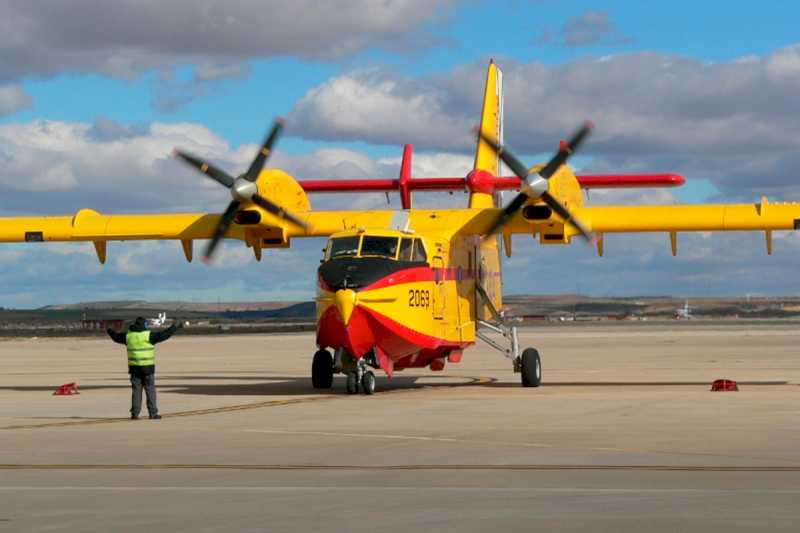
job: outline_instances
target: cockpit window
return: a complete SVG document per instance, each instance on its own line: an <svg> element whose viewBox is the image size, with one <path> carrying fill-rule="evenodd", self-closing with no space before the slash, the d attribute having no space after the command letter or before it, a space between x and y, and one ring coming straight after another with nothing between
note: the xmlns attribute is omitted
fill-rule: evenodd
<svg viewBox="0 0 800 533"><path fill-rule="evenodd" d="M413 244L413 240L410 238L402 238L401 241L399 259L401 261L412 261Z"/></svg>
<svg viewBox="0 0 800 533"><path fill-rule="evenodd" d="M385 257L394 259L396 255L398 244L398 237L392 237L372 236L364 235L361 250L361 256L372 256Z"/></svg>
<svg viewBox="0 0 800 533"><path fill-rule="evenodd" d="M427 261L427 256L421 239L414 239L414 252L413 261Z"/></svg>
<svg viewBox="0 0 800 533"><path fill-rule="evenodd" d="M339 257L349 257L356 256L358 252L359 240L359 236L354 236L350 237L344 237L332 239L331 238L328 259L333 259Z"/></svg>

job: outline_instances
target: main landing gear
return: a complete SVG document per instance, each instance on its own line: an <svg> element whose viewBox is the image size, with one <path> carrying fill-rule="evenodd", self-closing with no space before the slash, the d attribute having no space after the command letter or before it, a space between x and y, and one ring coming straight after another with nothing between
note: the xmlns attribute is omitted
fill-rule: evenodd
<svg viewBox="0 0 800 533"><path fill-rule="evenodd" d="M312 384L315 389L328 389L332 387L334 370L333 364L333 360L330 354L327 350L319 350L313 355L312 368Z"/></svg>
<svg viewBox="0 0 800 533"><path fill-rule="evenodd" d="M312 386L317 389L328 389L332 387L334 373L344 373L346 377L346 390L348 394L357 394L360 390L367 395L375 394L376 387L376 376L368 367L377 368L377 361L373 353L356 361L341 349L336 351L335 357L331 357L329 350L321 349L314 354L312 365Z"/></svg>
<svg viewBox="0 0 800 533"><path fill-rule="evenodd" d="M476 293L493 314L493 322L478 320L478 329L475 335L493 348L499 351L512 360L514 372L521 374L521 383L523 387L540 387L542 376L541 360L538 351L534 348L526 348L521 354L518 340L517 327L508 325L507 321L494 307L483 288L476 282ZM508 347L504 346L479 329L481 328L502 335L508 343Z"/></svg>

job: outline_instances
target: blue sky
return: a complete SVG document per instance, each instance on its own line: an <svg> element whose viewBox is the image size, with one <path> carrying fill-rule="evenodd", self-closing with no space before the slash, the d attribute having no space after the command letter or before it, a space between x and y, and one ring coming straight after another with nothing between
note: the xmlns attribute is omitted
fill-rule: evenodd
<svg viewBox="0 0 800 533"><path fill-rule="evenodd" d="M787 3L672 2L505 1L347 1L332 8L298 1L292 14L282 2L229 1L111 2L80 0L71 4L68 18L60 2L6 2L0 14L0 148L1 215L66 214L85 206L106 212L158 212L168 210L222 210L226 195L164 157L178 143L236 169L244 166L275 115L289 117L289 130L274 161L299 177L394 177L403 141L417 145L417 174L465 174L469 169L468 129L477 119L485 62L494 56L507 75L507 141L532 163L541 159L578 123L572 116L593 119L598 129L574 165L588 171L679 171L689 180L682 190L591 195L591 203L754 201L764 192L774 199L800 200L795 178L800 129L796 99L800 85L800 6ZM221 266L186 265L176 243L112 244L108 266L93 265L90 244L52 247L0 246L0 305L28 307L51 303L123 298L174 299L303 299L311 297L319 243L310 241L289 252L267 252L264 263L256 264L240 243L228 243L221 259L241 271L234 282ZM598 260L588 249L515 245L515 256L507 265L507 293L587 292L593 294L797 294L792 268L800 256L800 242L787 233L776 244L776 255L766 259L758 236L687 236L681 240L692 253L671 258L666 235L609 239L607 257ZM315 206L341 205L341 199L311 198ZM361 205L385 205L385 200L369 197ZM292 266L302 263L305 277L298 279ZM348 119L356 112L365 120L354 126Z"/></svg>

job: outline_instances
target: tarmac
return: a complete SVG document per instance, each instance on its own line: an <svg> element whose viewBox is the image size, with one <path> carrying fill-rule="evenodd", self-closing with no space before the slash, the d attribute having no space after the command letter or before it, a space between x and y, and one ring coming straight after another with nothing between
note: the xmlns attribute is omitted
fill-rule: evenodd
<svg viewBox="0 0 800 533"><path fill-rule="evenodd" d="M675 324L660 326L585 326L578 324L520 330L521 344L539 348L543 362L543 386L523 389L508 360L482 343L465 352L463 363L448 365L443 372L403 371L390 380L380 376L375 396L346 396L343 377L336 377L332 391L313 391L309 376L314 334L177 336L158 347L158 393L163 420L128 420L129 389L124 348L104 339L0 339L0 531L431 531L541 530L558 531L797 531L800 514L800 335L793 325L776 323L762 326ZM721 377L739 381L739 392L709 392L711 382ZM52 396L57 386L76 381L80 395Z"/></svg>

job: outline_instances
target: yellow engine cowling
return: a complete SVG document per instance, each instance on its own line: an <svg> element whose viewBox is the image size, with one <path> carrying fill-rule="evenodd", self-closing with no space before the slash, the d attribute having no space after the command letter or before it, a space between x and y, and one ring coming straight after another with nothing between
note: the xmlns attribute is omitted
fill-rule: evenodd
<svg viewBox="0 0 800 533"><path fill-rule="evenodd" d="M523 209L522 214L525 219L532 223L532 233L539 233L540 244L569 244L572 237L579 234L578 230L572 225L565 225L563 220L557 214L552 214L548 217L542 218L543 209L549 212L549 208L540 200L529 201ZM557 199L571 212L578 208L583 207L583 194L579 183L575 175L568 166L564 165L548 180L550 194ZM536 166L529 170L532 172L539 170L542 166Z"/></svg>
<svg viewBox="0 0 800 533"><path fill-rule="evenodd" d="M256 181L259 195L268 199L291 213L298 213L310 211L311 205L307 194L292 176L278 169L264 169ZM257 259L261 258L261 248L287 248L291 244L286 229L287 222L277 218L256 206L245 208L249 210L259 210L261 223L245 229L245 243L253 249Z"/></svg>

